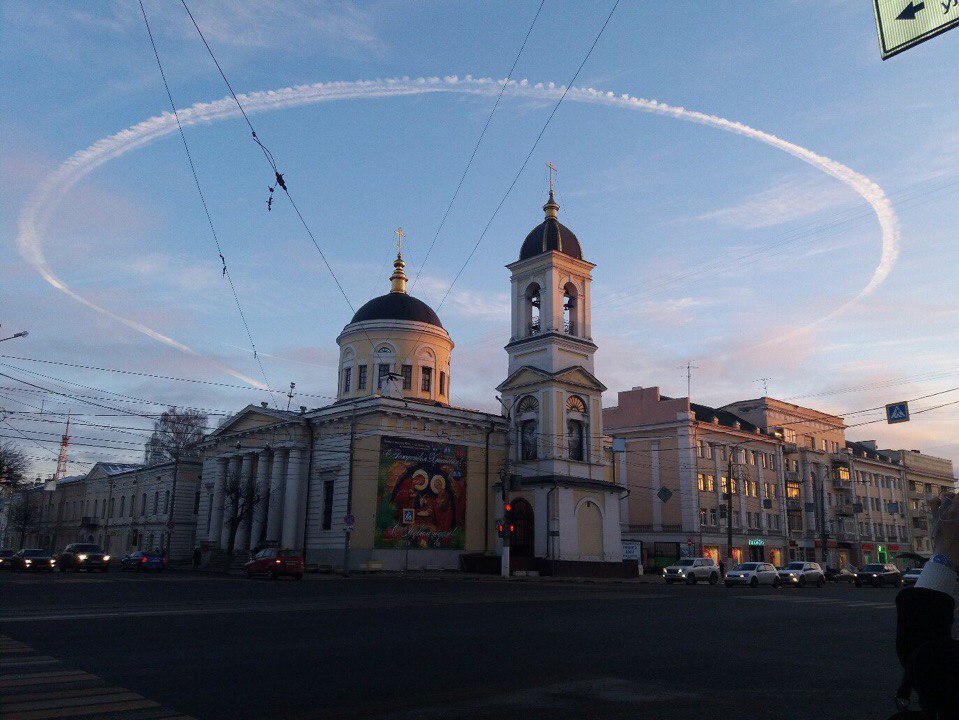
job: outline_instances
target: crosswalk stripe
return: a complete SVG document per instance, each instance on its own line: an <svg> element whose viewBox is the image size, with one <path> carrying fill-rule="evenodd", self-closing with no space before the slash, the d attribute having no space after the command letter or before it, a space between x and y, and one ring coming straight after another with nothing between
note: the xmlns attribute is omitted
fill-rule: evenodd
<svg viewBox="0 0 959 720"><path fill-rule="evenodd" d="M21 667L42 665L51 664L56 664L59 662L52 658L41 656L33 657L9 659L0 659L0 669L5 669L13 667Z"/></svg>
<svg viewBox="0 0 959 720"><path fill-rule="evenodd" d="M34 711L16 712L8 714L0 709L0 717L4 720L52 720L56 718L64 718L88 715L100 713L116 713L133 710L155 707L159 707L159 704L150 700L143 699L78 707L73 707Z"/></svg>
<svg viewBox="0 0 959 720"><path fill-rule="evenodd" d="M5 712L11 713L16 711L31 710L41 710L102 704L122 701L142 699L138 694L127 691L123 691L105 695L97 695L85 697L74 697L53 699L49 698L44 698L18 702L13 702L6 700L0 713L1 718Z"/></svg>
<svg viewBox="0 0 959 720"><path fill-rule="evenodd" d="M89 687L55 691L23 693L15 695L7 694L4 695L4 702L8 703L25 702L35 700L81 697L111 694L119 692L125 692L125 689L120 687L105 685L106 686Z"/></svg>
<svg viewBox="0 0 959 720"><path fill-rule="evenodd" d="M96 676L80 671L74 672L52 673L48 675L26 674L19 674L0 678L0 689L19 686L44 685L56 683L67 683L79 681L97 680Z"/></svg>

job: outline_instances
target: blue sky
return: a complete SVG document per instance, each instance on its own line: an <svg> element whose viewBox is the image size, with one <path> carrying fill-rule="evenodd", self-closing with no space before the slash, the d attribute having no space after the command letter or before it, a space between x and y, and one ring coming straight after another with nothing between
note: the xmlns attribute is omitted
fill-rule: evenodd
<svg viewBox="0 0 959 720"><path fill-rule="evenodd" d="M883 235L875 211L847 185L775 147L708 126L598 103L565 101L439 315L455 340L453 400L465 406L494 410L493 388L505 375L508 332L508 271L526 234L542 218L547 160L556 163L560 218L577 233L594 271L596 370L611 391L658 384L666 394L686 394L682 362L694 361L693 399L716 405L761 394L756 378L769 377L770 395L836 412L858 411L959 386L957 191L959 187L959 91L952 71L959 56L959 32L948 33L888 61L880 62L870 2L640 3L623 0L575 85L646 98L746 124L842 164L875 183L890 202L899 226L898 257L875 292L814 326L860 293L880 265ZM136 2L1 2L0 115L3 125L0 266L0 331L30 330L30 337L0 345L3 354L239 384L222 366L259 379L177 136L168 135L98 166L67 191L32 207L35 190L75 152L169 108ZM428 263L421 263L493 103L492 95L452 92L329 101L251 115L355 307L388 289L394 227L407 228L409 271L424 270L414 293L436 306L482 231L552 108L551 94L507 90ZM302 84L394 78L505 77L539 3L314 3L194 0L191 7L237 92L276 90ZM271 175L241 119L188 126L186 133L216 228L272 387L298 386L294 404L324 405L335 384L335 336L352 315L288 204L280 198L270 214L264 207ZM0 371L51 389L120 401L115 394L230 412L264 393L0 358ZM562 85L571 78L613 3L546 1L513 78ZM179 3L148 0L146 6L177 107L223 99L226 90ZM32 438L31 455L49 458L60 427L22 414L32 409L89 413L84 422L143 427L142 418L93 418L107 412L0 377L0 407L10 411L0 435L16 437L11 425ZM918 415L908 426L865 425L848 434L959 459L959 405ZM51 270L80 296L196 350L188 355L76 302L43 279L17 245L23 214L29 207L47 219L38 240ZM73 459L129 459L142 435L84 426ZM914 410L959 399L955 392L915 402ZM130 402L122 407L148 413L162 406ZM873 410L849 422L879 418Z"/></svg>

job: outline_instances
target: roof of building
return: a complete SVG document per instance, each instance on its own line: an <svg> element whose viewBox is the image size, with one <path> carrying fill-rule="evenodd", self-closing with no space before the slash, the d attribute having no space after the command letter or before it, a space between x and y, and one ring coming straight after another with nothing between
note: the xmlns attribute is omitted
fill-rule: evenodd
<svg viewBox="0 0 959 720"><path fill-rule="evenodd" d="M734 428L739 424L739 429L746 432L754 433L761 429L744 419L726 410L711 407L695 403L690 403L690 408L693 412L696 420L705 423L712 423L715 417L719 425Z"/></svg>
<svg viewBox="0 0 959 720"><path fill-rule="evenodd" d="M894 464L902 464L901 459L892 452L884 450L879 450L861 442L847 440L844 445L852 451L855 456L882 461Z"/></svg>
<svg viewBox="0 0 959 720"><path fill-rule="evenodd" d="M525 260L550 251L557 251L578 259L583 259L582 251L578 240L574 233L557 220L556 214L559 208L550 192L549 198L544 207L546 218L544 222L534 228L527 236L522 245L519 260Z"/></svg>
<svg viewBox="0 0 959 720"><path fill-rule="evenodd" d="M362 305L352 318L351 323L373 320L403 320L421 322L433 325L442 328L443 326L435 311L424 302L403 292L392 292L375 298Z"/></svg>
<svg viewBox="0 0 959 720"><path fill-rule="evenodd" d="M137 463L100 463L100 466L106 475L116 475L145 466L143 464Z"/></svg>

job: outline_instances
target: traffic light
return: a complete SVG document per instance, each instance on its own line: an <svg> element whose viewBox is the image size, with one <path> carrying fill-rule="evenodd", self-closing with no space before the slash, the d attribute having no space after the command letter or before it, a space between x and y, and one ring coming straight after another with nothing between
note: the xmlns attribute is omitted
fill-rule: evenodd
<svg viewBox="0 0 959 720"><path fill-rule="evenodd" d="M503 520L499 519L496 523L496 528L497 534L499 538L506 538L506 526Z"/></svg>
<svg viewBox="0 0 959 720"><path fill-rule="evenodd" d="M515 530L515 525L512 518L511 513L512 508L509 502L503 504L503 517L497 521L496 527L498 536L504 539L509 539Z"/></svg>

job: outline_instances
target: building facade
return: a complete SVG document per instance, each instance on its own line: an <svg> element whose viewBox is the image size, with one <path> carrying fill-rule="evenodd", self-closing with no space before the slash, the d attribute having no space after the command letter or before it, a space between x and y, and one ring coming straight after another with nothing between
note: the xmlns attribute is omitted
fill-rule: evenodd
<svg viewBox="0 0 959 720"><path fill-rule="evenodd" d="M944 491L956 491L956 482L953 476L953 466L950 460L922 454L917 450L884 451L899 460L904 468L907 494L906 508L914 547L918 553L932 554L932 518L928 502Z"/></svg>

